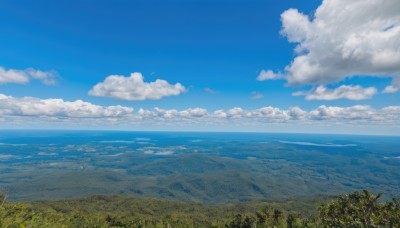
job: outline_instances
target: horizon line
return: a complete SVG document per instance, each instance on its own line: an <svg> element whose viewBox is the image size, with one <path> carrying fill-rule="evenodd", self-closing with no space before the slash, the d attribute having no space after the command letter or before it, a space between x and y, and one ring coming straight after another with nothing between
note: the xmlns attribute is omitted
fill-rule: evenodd
<svg viewBox="0 0 400 228"><path fill-rule="evenodd" d="M283 132L251 131L225 131L221 130L217 131L195 130L186 131L184 130L137 130L115 129L50 129L37 129L31 128L33 129L0 129L0 133L2 131L71 131L88 132L92 131L93 132L130 132L163 133L231 133L236 134L234 133L251 134L290 134L309 135L313 135L317 134L322 135L332 135L355 136L369 136L390 137L400 137L400 134L375 134L363 133L365 134L359 133L332 133L310 132Z"/></svg>

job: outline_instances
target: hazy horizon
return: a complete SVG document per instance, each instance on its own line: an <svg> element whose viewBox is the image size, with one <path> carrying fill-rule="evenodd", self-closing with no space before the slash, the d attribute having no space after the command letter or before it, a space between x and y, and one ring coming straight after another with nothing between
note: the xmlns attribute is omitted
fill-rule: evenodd
<svg viewBox="0 0 400 228"><path fill-rule="evenodd" d="M330 136L328 135L359 136L365 136L400 137L400 135L393 134L393 135L389 134L357 133L332 133L310 132L280 132L258 131L223 131L191 130L193 131L187 130L140 130L118 129L75 129L77 128L72 129L44 128L39 128L35 129L34 128L30 129L0 129L0 132L15 131L13 132L36 131L49 131L60 132L67 131L74 132L72 131L81 132L121 132L142 133L140 132L147 133L230 133L235 134L235 133L263 134L267 134L271 135L276 134L292 134L297 135L295 134L302 135L323 135Z"/></svg>

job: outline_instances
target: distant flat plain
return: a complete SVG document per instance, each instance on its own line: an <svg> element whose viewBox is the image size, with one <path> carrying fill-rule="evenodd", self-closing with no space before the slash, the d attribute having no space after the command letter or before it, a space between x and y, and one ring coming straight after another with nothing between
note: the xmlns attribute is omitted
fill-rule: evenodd
<svg viewBox="0 0 400 228"><path fill-rule="evenodd" d="M288 199L298 197L311 197L331 196L363 189L367 189L375 193L382 192L386 197L399 196L400 190L400 137L381 136L330 135L254 133L134 132L100 131L0 131L0 190L8 192L10 199L19 201L68 199L94 195L123 195L160 198L214 204L221 204L272 199Z"/></svg>

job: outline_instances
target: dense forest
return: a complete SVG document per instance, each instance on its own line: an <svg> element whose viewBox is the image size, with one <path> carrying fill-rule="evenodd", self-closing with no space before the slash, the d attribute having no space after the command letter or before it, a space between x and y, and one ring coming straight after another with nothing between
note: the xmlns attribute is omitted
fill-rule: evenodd
<svg viewBox="0 0 400 228"><path fill-rule="evenodd" d="M374 195L365 190L339 196L334 199L324 199L313 201L300 200L274 203L260 202L245 203L233 205L213 206L187 202L179 202L155 199L114 196L95 196L77 200L49 201L39 201L26 203L18 202L10 202L6 200L6 195L0 195L0 227L7 227L233 227L237 228L244 227L400 227L400 201L397 197L385 202L380 200L381 194Z"/></svg>

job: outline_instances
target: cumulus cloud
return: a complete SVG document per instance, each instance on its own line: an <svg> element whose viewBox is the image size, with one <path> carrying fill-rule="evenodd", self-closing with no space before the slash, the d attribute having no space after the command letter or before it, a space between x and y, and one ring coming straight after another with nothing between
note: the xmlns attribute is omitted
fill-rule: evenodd
<svg viewBox="0 0 400 228"><path fill-rule="evenodd" d="M324 126L328 125L363 126L385 126L397 129L400 124L400 106L389 106L378 110L366 105L359 105L347 107L329 106L321 106L308 111L298 107L293 107L285 109L269 106L253 109L247 109L236 107L227 110L221 109L212 111L201 108L190 108L182 110L157 108L149 109L140 109L135 113L132 107L116 106L102 106L79 100L75 101L65 101L61 99L43 99L31 97L25 97L19 98L0 94L0 121L3 127L7 125L13 127L20 126L24 128L31 126L41 127L46 126L59 126L63 128L70 126L78 126L82 128L119 128L130 129L135 126L152 127L156 130L164 129L169 126L173 129L180 127L188 127L193 130L206 126L208 130L215 126L232 127L254 126L260 129L271 125L282 126L294 125L299 126Z"/></svg>
<svg viewBox="0 0 400 228"><path fill-rule="evenodd" d="M383 92L384 93L395 93L399 91L400 89L400 78L395 78L392 80L392 84L386 87L385 88Z"/></svg>
<svg viewBox="0 0 400 228"><path fill-rule="evenodd" d="M140 109L137 114L140 120L160 123L173 122L181 124L185 122L195 122L203 124L213 124L217 123L234 124L240 124L253 123L259 125L274 123L316 124L320 123L324 124L328 123L349 125L356 124L375 125L396 124L400 124L400 106L390 106L380 109L375 109L366 105L359 105L347 107L329 106L324 105L309 111L304 110L299 107L292 107L288 109L281 109L276 107L268 106L257 109L247 110L240 107L236 107L226 110L221 109L211 112L200 108L188 109L179 111L175 109L164 109L156 108L148 110L144 109Z"/></svg>
<svg viewBox="0 0 400 228"><path fill-rule="evenodd" d="M38 80L42 82L43 84L48 85L52 85L56 84L56 80L57 74L55 71L43 71L32 68L28 68L24 70L8 69L6 69L0 66L0 84L14 83L21 84L25 84L31 81L32 80Z"/></svg>
<svg viewBox="0 0 400 228"><path fill-rule="evenodd" d="M259 81L270 80L277 80L283 78L284 76L283 74L278 72L279 73L276 73L270 70L264 71L266 70L262 70L259 74L257 78L255 78Z"/></svg>
<svg viewBox="0 0 400 228"><path fill-rule="evenodd" d="M257 92L252 92L251 97L249 98L254 99L260 99L264 97L265 96L261 93Z"/></svg>
<svg viewBox="0 0 400 228"><path fill-rule="evenodd" d="M396 0L375 0L371 1L357 0L350 1L346 0L324 0L312 16L301 13L296 9L289 9L281 14L282 28L281 34L287 38L289 42L297 43L295 50L297 55L285 69L285 77L289 85L320 84L327 84L340 81L345 78L356 75L385 76L396 77L400 75L400 2ZM395 92L395 86L387 88L386 92Z"/></svg>
<svg viewBox="0 0 400 228"><path fill-rule="evenodd" d="M358 85L354 86L344 85L334 89L329 89L322 85L321 85L316 88L308 92L299 91L292 94L294 96L305 96L306 100L334 100L341 99L358 100L362 100L369 99L377 93L377 88L373 87L364 88Z"/></svg>
<svg viewBox="0 0 400 228"><path fill-rule="evenodd" d="M86 118L119 117L128 115L133 113L133 108L118 106L107 106L107 107L96 105L80 100L69 102L62 99L42 99L30 97L17 98L0 94L0 116L20 116L43 117L70 118Z"/></svg>
<svg viewBox="0 0 400 228"><path fill-rule="evenodd" d="M354 124L363 123L365 124L369 122L372 123L398 123L399 119L398 113L394 114L395 112L400 110L400 106L391 106L378 110L374 109L369 106L365 105L355 105L357 106L345 107L325 106L321 106L314 110L310 112L308 118L312 120L325 121L338 121L346 123Z"/></svg>
<svg viewBox="0 0 400 228"><path fill-rule="evenodd" d="M175 109L171 109L167 110L159 108L158 109L157 107L152 110L139 109L138 114L141 118L147 118L163 120L166 119L185 119L198 118L203 117L208 115L208 114L207 110L200 108L187 109L185 110L179 111Z"/></svg>
<svg viewBox="0 0 400 228"><path fill-rule="evenodd" d="M117 75L111 75L107 77L104 81L97 84L89 91L89 95L95 96L106 97L123 100L145 100L149 99L153 100L160 99L166 96L178 95L185 91L185 87L179 83L173 85L164 80L158 79L153 82L145 82L141 73L135 72L137 73L133 73L128 77Z"/></svg>

